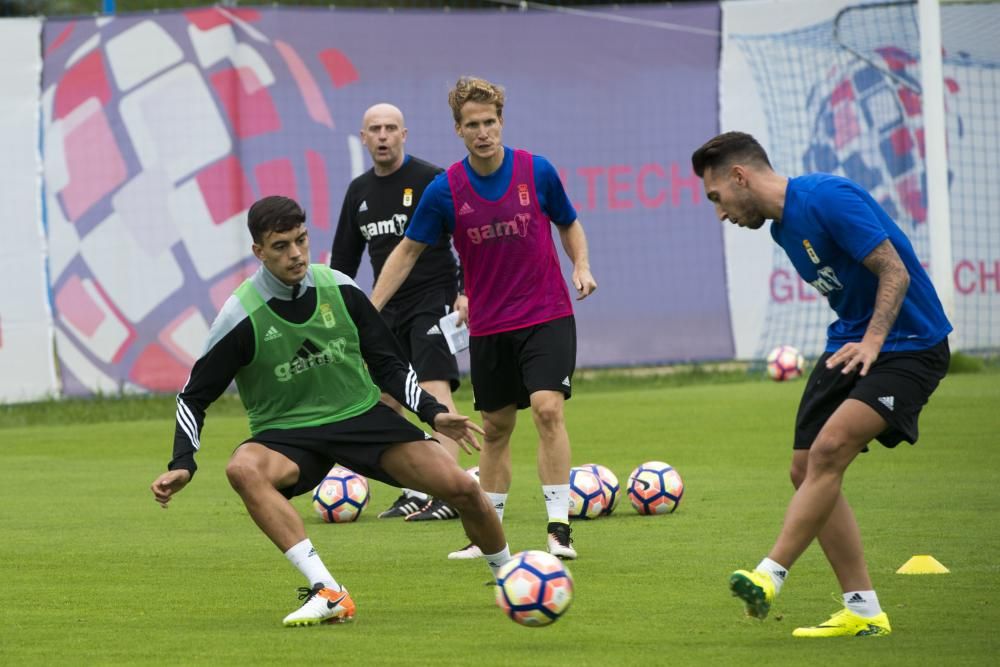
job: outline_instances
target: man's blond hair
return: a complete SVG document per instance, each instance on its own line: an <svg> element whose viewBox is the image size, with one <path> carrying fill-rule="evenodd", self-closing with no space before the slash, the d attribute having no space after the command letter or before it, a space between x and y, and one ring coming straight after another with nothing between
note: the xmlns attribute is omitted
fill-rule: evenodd
<svg viewBox="0 0 1000 667"><path fill-rule="evenodd" d="M449 93L448 99L456 124L461 124L461 110L464 105L469 102L494 105L496 109L498 118L502 118L502 114L505 98L504 88L481 78L468 76L463 76L458 79L454 87Z"/></svg>

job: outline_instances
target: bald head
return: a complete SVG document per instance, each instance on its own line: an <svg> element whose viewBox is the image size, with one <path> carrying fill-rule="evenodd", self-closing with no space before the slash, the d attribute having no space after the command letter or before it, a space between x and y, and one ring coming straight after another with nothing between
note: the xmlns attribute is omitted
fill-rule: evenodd
<svg viewBox="0 0 1000 667"><path fill-rule="evenodd" d="M362 130L366 129L372 121L373 118L391 119L402 128L405 127L404 117L401 110L394 105L387 103L378 103L368 108L365 113L362 120Z"/></svg>
<svg viewBox="0 0 1000 667"><path fill-rule="evenodd" d="M383 176L393 173L402 166L405 157L404 146L407 134L401 110L392 104L380 103L370 107L364 114L360 134L362 140L371 155L376 175Z"/></svg>

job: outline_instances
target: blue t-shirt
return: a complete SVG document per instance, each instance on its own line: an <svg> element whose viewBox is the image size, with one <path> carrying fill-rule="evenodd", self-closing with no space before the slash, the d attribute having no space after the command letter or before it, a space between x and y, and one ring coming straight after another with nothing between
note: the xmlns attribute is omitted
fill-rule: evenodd
<svg viewBox="0 0 1000 667"><path fill-rule="evenodd" d="M883 345L883 351L911 351L931 348L945 338L952 329L929 277L921 265L908 238L869 194L858 185L843 177L820 173L789 179L781 222L775 221L770 228L772 237L785 251L800 276L825 295L839 318L829 326L826 350L832 352L849 342L861 342L874 310L878 278L861 263L883 241L888 238L901 258L910 276L910 284L897 318Z"/></svg>
<svg viewBox="0 0 1000 667"><path fill-rule="evenodd" d="M455 226L455 216L453 200L446 172L442 172L428 185L406 230L405 236L415 241L434 245L443 233L453 234ZM568 197L556 170L548 160L538 155L532 155L535 187L541 209L556 225L571 225L577 218L577 214ZM478 174L471 168L467 156L462 162L473 188L478 195L489 201L497 201L508 191L513 174L513 150L505 146L503 162L497 170L485 177Z"/></svg>

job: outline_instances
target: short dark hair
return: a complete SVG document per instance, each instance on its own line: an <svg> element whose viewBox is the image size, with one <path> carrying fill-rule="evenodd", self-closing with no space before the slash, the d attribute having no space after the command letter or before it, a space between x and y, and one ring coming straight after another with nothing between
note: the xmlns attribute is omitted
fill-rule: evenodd
<svg viewBox="0 0 1000 667"><path fill-rule="evenodd" d="M247 222L248 229L255 243L260 244L268 233L289 231L298 227L306 222L306 213L297 202L290 198L278 195L264 197L254 203L248 211Z"/></svg>
<svg viewBox="0 0 1000 667"><path fill-rule="evenodd" d="M726 167L739 162L761 166L771 167L767 154L754 137L748 133L732 131L721 134L711 139L695 151L692 155L692 164L694 172L699 178L703 177L706 169L715 169L721 167Z"/></svg>

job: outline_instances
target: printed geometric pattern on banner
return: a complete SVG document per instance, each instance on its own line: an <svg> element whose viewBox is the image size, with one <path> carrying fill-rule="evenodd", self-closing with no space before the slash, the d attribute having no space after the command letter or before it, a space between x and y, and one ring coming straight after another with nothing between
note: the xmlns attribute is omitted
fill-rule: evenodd
<svg viewBox="0 0 1000 667"><path fill-rule="evenodd" d="M728 358L732 351L719 228L705 221L711 211L689 166L692 136L709 136L717 130L718 6L628 8L629 24L590 16L570 19L545 12L476 14L209 8L162 14L47 21L44 29L42 97L50 277L62 381L67 394L125 390L174 391L184 384L191 364L201 355L208 327L231 290L256 267L244 221L249 204L267 194L296 197L309 213L313 261L326 262L343 195L350 181L371 163L357 136L363 110L377 102L393 102L406 114L408 152L446 167L466 154L447 105L447 91L460 74L477 74L506 85L505 144L546 156L558 169L590 240L591 260L601 290L577 306L580 366ZM469 71L468 52L503 53L478 71ZM368 289L372 277L366 260L357 281ZM378 45L370 39L373 16L380 22ZM485 19L495 28L484 35L479 28ZM419 62L398 56L420 52Z"/></svg>
<svg viewBox="0 0 1000 667"><path fill-rule="evenodd" d="M843 174L868 190L908 236L925 264L930 260L918 33L915 2L846 7L834 20L781 34L732 37L748 57L765 104L770 137L770 155L778 172L794 175L816 171ZM953 277L956 290L955 326L963 349L996 349L1000 343L1000 226L984 230L983 212L1000 206L1000 195L993 176L1000 167L1000 153L989 148L1000 146L1000 76L991 26L1000 30L999 5L948 5L941 8L945 54L944 67L952 233ZM809 356L818 356L826 342L826 328L833 316L822 297L799 279L782 251L776 247L767 314L754 357L761 358L777 344L794 344Z"/></svg>

